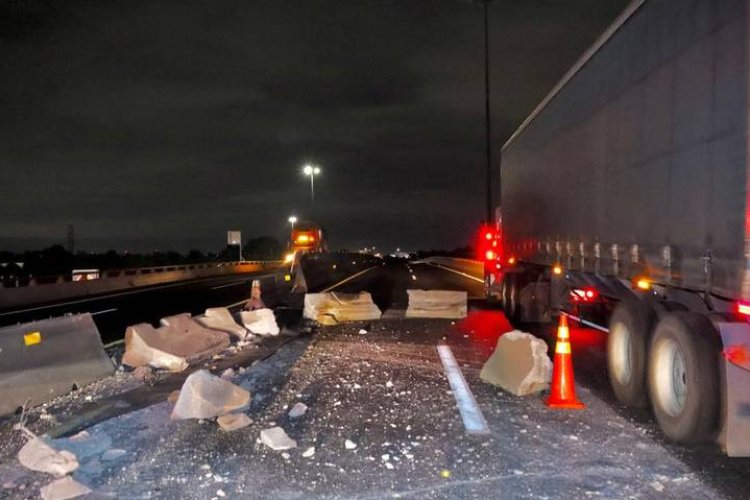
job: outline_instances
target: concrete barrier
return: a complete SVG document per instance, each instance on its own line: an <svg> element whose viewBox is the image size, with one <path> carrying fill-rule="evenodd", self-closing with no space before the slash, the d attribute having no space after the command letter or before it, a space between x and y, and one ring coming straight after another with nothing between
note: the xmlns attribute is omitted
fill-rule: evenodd
<svg viewBox="0 0 750 500"><path fill-rule="evenodd" d="M283 263L279 261L271 262L216 263L196 265L143 268L118 271L105 271L103 278L87 281L65 281L61 276L46 284L40 284L33 280L28 286L16 288L0 288L0 309L16 307L46 302L50 302L148 286L195 279L256 272L264 270L275 271L283 271Z"/></svg>
<svg viewBox="0 0 750 500"><path fill-rule="evenodd" d="M333 292L326 292L322 293L309 293L305 295L303 313L305 318L313 319L324 325L334 325L346 321L376 320L381 318L382 313L374 303L370 292L361 292L357 294L352 294Z"/></svg>
<svg viewBox="0 0 750 500"><path fill-rule="evenodd" d="M114 373L115 367L103 348L99 333L90 314L82 314L0 328L0 415L11 414L27 402L31 405L39 404L70 391L74 385L83 386Z"/></svg>

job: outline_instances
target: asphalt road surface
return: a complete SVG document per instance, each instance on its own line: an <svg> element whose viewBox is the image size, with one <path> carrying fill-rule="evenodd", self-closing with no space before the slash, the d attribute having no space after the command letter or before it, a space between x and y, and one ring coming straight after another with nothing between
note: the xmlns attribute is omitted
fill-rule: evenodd
<svg viewBox="0 0 750 500"><path fill-rule="evenodd" d="M54 439L51 444L77 453L81 466L73 478L93 488L99 497L164 498L746 498L750 460L725 458L714 445L686 449L666 442L647 412L632 411L616 403L609 389L603 362L603 334L574 326L571 331L579 397L588 407L581 412L547 410L541 394L517 398L481 381L477 375L500 335L512 328L500 312L483 306L481 281L432 266L391 262L358 270L355 277L311 290L369 291L382 311L405 310L408 288L467 290L470 297L470 314L465 320L397 319L342 324L285 341L274 355L243 355L218 361L217 372L229 366L245 367L231 379L251 392L253 400L246 412L252 425L228 434L219 430L214 421L170 421L171 403L163 400L168 388L153 388L161 397L127 408L135 398L116 395L118 383L142 395L150 392L121 371L105 390L87 389L29 413L29 425L40 432L57 428L85 428L85 409L100 408L106 403L122 408L109 419L93 418L84 437ZM51 477L23 470L15 460L13 444L0 448L0 493L12 498L34 498ZM451 384L456 371L462 374L484 421L486 433L467 433L466 402L455 396L461 391ZM285 452L273 451L257 441L261 430L281 425L298 446ZM294 420L286 413L298 401L309 406L306 415ZM453 373L438 346L456 358ZM535 334L550 337L550 328L534 327ZM0 439L12 432L6 421ZM105 451L119 449L114 460Z"/></svg>

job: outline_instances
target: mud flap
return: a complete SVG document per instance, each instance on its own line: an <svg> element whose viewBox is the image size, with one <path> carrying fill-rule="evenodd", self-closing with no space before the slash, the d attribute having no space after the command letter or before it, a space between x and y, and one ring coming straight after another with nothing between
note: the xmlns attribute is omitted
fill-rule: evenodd
<svg viewBox="0 0 750 500"><path fill-rule="evenodd" d="M83 386L114 373L115 366L105 352L98 331L90 314L80 314L0 328L0 415L11 414L24 404L37 405L70 391L74 385Z"/></svg>
<svg viewBox="0 0 750 500"><path fill-rule="evenodd" d="M547 323L551 321L549 298L550 296L550 283L546 282L533 282L526 285L522 290L520 294L521 314L521 322Z"/></svg>
<svg viewBox="0 0 750 500"><path fill-rule="evenodd" d="M722 322L716 324L721 336L723 347L723 354L720 366L720 380L723 384L722 397L723 406L721 414L721 431L719 437L719 444L727 455L731 457L750 457L750 370L733 360L730 353L737 352L741 349L750 352L750 325L743 323L728 323Z"/></svg>

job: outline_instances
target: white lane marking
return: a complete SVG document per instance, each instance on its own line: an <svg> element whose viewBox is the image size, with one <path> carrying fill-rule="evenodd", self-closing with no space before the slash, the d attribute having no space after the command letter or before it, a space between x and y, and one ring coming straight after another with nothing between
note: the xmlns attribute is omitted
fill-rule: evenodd
<svg viewBox="0 0 750 500"><path fill-rule="evenodd" d="M373 266L353 275L348 277L341 281L323 290L323 292L328 292L347 282L352 280L379 266Z"/></svg>
<svg viewBox="0 0 750 500"><path fill-rule="evenodd" d="M92 316L101 315L99 314L104 314L117 311L119 309L115 308L110 308L112 309L109 309L101 311L91 313Z"/></svg>
<svg viewBox="0 0 750 500"><path fill-rule="evenodd" d="M462 276L473 280L484 284L484 280L468 274L454 269L437 264L429 263L426 264L448 271L449 271Z"/></svg>
<svg viewBox="0 0 750 500"><path fill-rule="evenodd" d="M159 286L147 287L138 287L138 289L103 296L94 298L88 298L36 307L0 313L0 317L9 315L35 311L52 308L60 307L88 302L93 302L101 300L106 300L111 298L164 289L195 284L198 283L217 279L217 277L208 277L206 278L200 278L196 280L191 280ZM273 274L263 274L265 275L253 276L254 279L259 279L275 275Z"/></svg>
<svg viewBox="0 0 750 500"><path fill-rule="evenodd" d="M486 421L463 375L449 346L445 345L438 345L437 349L447 377L468 434L489 434L490 432Z"/></svg>
<svg viewBox="0 0 750 500"><path fill-rule="evenodd" d="M228 284L212 287L209 289L214 290L229 287L235 286L248 283L250 281L244 280L242 281Z"/></svg>

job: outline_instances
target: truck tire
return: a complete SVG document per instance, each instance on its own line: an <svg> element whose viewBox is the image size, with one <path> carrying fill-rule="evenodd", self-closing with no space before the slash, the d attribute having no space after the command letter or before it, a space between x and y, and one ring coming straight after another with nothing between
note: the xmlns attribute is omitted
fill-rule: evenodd
<svg viewBox="0 0 750 500"><path fill-rule="evenodd" d="M716 331L709 319L702 315L690 312L672 312L664 315L658 322L651 340L648 373L648 384L655 417L662 431L675 442L686 444L706 442L712 438L718 427L719 403L719 348Z"/></svg>
<svg viewBox="0 0 750 500"><path fill-rule="evenodd" d="M648 339L654 323L655 316L653 310L639 299L629 298L620 302L615 309L611 318L607 342L607 361L610 383L617 398L620 402L633 407L642 408L647 405L647 353Z"/></svg>

